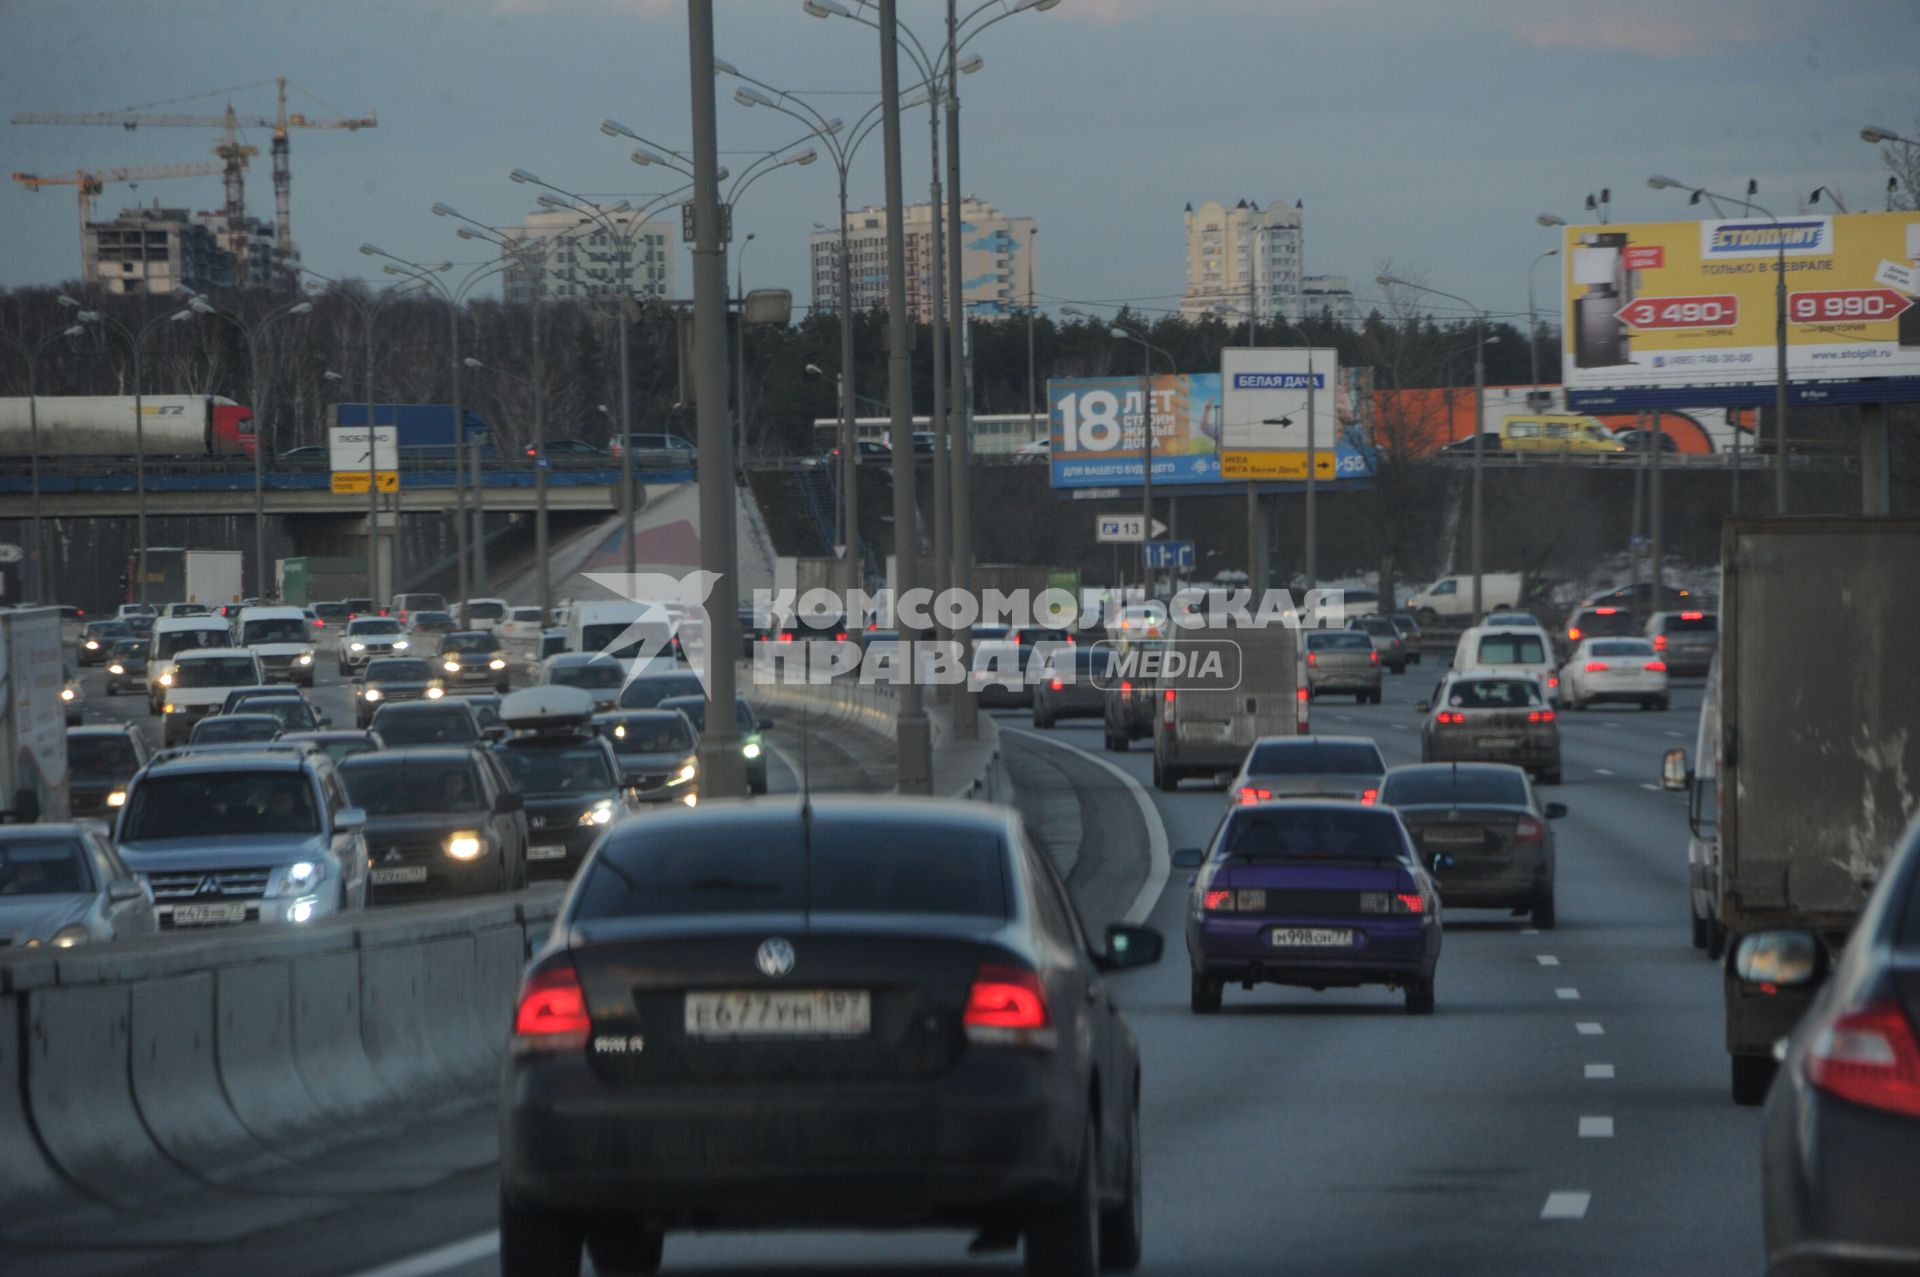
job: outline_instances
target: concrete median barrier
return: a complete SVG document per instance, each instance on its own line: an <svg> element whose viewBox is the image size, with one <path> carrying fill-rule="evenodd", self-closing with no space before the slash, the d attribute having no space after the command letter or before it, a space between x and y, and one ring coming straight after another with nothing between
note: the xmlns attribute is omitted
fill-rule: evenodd
<svg viewBox="0 0 1920 1277"><path fill-rule="evenodd" d="M91 1204L48 1158L26 1107L24 1048L26 1040L25 1003L21 996L0 993L0 1233L10 1232L26 1219L72 1211Z"/></svg>
<svg viewBox="0 0 1920 1277"><path fill-rule="evenodd" d="M134 1101L150 1136L165 1155L195 1176L210 1183L232 1182L284 1164L235 1115L222 1088L216 1053L214 975L204 971L129 985L130 1005L129 1073Z"/></svg>
<svg viewBox="0 0 1920 1277"><path fill-rule="evenodd" d="M292 965L293 1047L298 1073L320 1114L332 1122L352 1125L395 1097L383 1092L380 1078L370 1064L361 1041L359 952L323 954Z"/></svg>

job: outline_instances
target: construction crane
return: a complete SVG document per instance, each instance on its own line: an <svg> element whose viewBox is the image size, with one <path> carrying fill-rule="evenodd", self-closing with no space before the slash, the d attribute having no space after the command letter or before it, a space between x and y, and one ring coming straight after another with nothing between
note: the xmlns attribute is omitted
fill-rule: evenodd
<svg viewBox="0 0 1920 1277"><path fill-rule="evenodd" d="M221 158L225 185L228 249L234 254L236 279L244 283L248 276L247 233L242 173L247 159L258 150L239 141L240 128L268 128L272 130L271 154L276 213L276 273L283 279L291 273L288 258L291 250L289 129L297 128L345 129L351 131L377 127L377 115L351 116L337 112L327 119L287 111L287 78L276 79L116 111L71 113L25 113L12 116L13 124L117 125L130 131L142 127L209 127L223 129L224 136L213 152ZM271 84L277 88L278 108L275 117L241 116L230 103L223 114L147 114L146 109L261 87Z"/></svg>
<svg viewBox="0 0 1920 1277"><path fill-rule="evenodd" d="M152 180L214 175L223 171L224 164L200 162L164 165L75 171L72 175L44 176L15 171L11 178L32 190L51 185L74 185L77 189L83 283L90 285L96 282L91 240L86 229L93 220L93 198L101 193L105 183L137 183Z"/></svg>

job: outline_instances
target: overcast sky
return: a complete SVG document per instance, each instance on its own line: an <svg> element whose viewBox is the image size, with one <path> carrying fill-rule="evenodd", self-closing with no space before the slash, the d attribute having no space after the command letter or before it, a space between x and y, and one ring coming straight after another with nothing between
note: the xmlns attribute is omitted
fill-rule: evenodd
<svg viewBox="0 0 1920 1277"><path fill-rule="evenodd" d="M1011 16L974 41L987 66L963 81L965 190L1039 224L1042 302L1125 300L1171 308L1184 285L1183 205L1207 200L1305 201L1307 272L1351 275L1366 302L1384 261L1494 311L1523 312L1527 263L1556 240L1532 220L1542 210L1577 219L1587 192L1611 186L1615 221L1687 216L1684 196L1645 188L1649 172L1734 190L1757 178L1762 204L1786 213L1825 183L1857 210L1881 208L1885 173L1857 130L1866 122L1914 132L1920 103L1920 6L1912 0L1066 0L1050 12ZM478 250L427 210L437 200L490 223L516 222L532 206L529 191L506 180L515 165L579 192L637 198L667 187L596 127L608 115L674 149L689 144L685 0L0 0L0 112L111 110L214 93L161 110L272 114L271 87L216 91L284 74L304 90L295 107L311 114L378 112L377 130L292 134L293 230L308 266L330 275L367 273L362 240L418 260L478 260ZM718 0L718 53L781 88L815 91L826 113L856 117L878 89L877 36L852 22L809 18L798 0ZM768 175L741 201L735 234L757 233L745 260L748 286L786 286L807 302L805 233L834 218L834 172L824 163ZM29 173L210 159L212 129L6 126L0 165ZM50 284L78 274L72 188L30 191L9 180L0 196L0 285ZM721 145L734 165L799 133L782 116L734 104L721 81ZM107 217L136 199L210 210L223 203L218 177L110 186L97 207ZM906 118L906 191L925 198L929 154L924 111ZM272 217L266 131L253 130L248 209ZM850 192L856 205L882 196L879 134L856 157ZM899 0L902 19L930 41L945 9L939 0Z"/></svg>

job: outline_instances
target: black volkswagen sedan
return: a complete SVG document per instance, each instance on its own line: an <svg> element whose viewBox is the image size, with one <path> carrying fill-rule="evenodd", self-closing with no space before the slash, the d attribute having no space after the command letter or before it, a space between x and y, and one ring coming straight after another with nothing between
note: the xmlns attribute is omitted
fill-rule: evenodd
<svg viewBox="0 0 1920 1277"><path fill-rule="evenodd" d="M980 1230L976 1250L1012 1249L1024 1238L1028 1273L1070 1277L1133 1269L1141 1252L1140 1066L1134 1037L1118 1012L1109 973L1158 960L1159 933L1117 924L1090 944L1058 875L1007 808L947 801L829 798L806 805L731 802L670 811L613 829L584 866L560 922L524 976L503 1084L500 1254L506 1277L576 1271L583 1242L598 1271L653 1272L668 1232L690 1228L966 1227Z"/></svg>

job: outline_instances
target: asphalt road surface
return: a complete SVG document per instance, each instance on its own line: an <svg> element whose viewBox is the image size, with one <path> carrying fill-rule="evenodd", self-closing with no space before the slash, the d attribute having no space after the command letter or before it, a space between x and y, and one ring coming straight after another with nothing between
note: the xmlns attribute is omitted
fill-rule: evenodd
<svg viewBox="0 0 1920 1277"><path fill-rule="evenodd" d="M1754 1274L1762 1265L1758 1202L1758 1114L1728 1100L1717 969L1688 945L1683 800L1655 788L1660 752L1676 744L1691 748L1701 689L1677 683L1671 712L1608 709L1562 716L1566 784L1545 791L1572 809L1559 825L1559 929L1541 934L1501 912L1450 911L1433 1018L1410 1018L1387 991L1228 990L1223 1015L1204 1019L1190 1015L1180 909L1187 875L1174 870L1149 915L1170 939L1163 965L1114 979L1143 1051L1147 1274ZM193 1274L277 1272L278 1277L472 1277L495 1270L493 1174L484 1165L414 1191L384 1195L229 1246L151 1255L150 1271ZM672 1235L666 1270L734 1274L1014 1273L1014 1256L968 1259L961 1233ZM1383 705L1314 704L1317 731L1373 735L1391 764L1418 759L1415 702L1434 684L1432 664L1387 679ZM1171 848L1203 844L1222 812L1223 794L1192 782L1175 795L1143 790ZM1021 737L1021 741L1108 759L1145 786L1148 750L1104 756L1096 722ZM351 713L328 669L314 696L341 722ZM1109 911L1130 892L1110 889L1093 907ZM110 714L144 706L90 698ZM1007 713L1003 728L1027 729L1027 715Z"/></svg>

